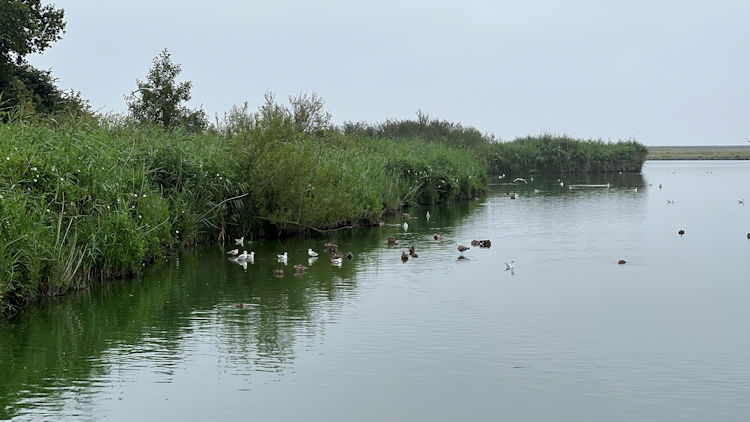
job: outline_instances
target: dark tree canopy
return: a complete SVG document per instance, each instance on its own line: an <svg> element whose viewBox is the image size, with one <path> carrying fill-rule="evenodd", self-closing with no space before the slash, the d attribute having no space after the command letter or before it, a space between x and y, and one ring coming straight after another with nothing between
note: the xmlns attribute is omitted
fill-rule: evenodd
<svg viewBox="0 0 750 422"><path fill-rule="evenodd" d="M207 124L205 113L201 110L190 110L181 104L191 99L190 91L192 87L192 82L177 82L176 79L181 71L181 66L172 62L170 53L165 48L153 61L153 65L149 70L145 81L136 79L137 89L130 94L126 99L131 116L139 122L154 122L167 128L182 127L193 130L203 130Z"/></svg>
<svg viewBox="0 0 750 422"><path fill-rule="evenodd" d="M26 55L37 52L41 52L54 42L60 39L65 30L64 9L55 9L54 4L42 5L40 0L0 0L0 55L5 62L15 61L17 63L21 63Z"/></svg>

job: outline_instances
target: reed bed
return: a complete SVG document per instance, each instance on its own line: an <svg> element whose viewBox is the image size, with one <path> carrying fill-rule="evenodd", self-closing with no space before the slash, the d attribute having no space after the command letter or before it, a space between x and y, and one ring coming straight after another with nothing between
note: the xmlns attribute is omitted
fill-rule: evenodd
<svg viewBox="0 0 750 422"><path fill-rule="evenodd" d="M486 181L485 168L468 153L445 145L344 136L333 129L311 133L297 129L282 117L257 115L245 129L204 133L166 131L155 126L138 126L122 120L38 119L34 121L16 119L0 127L0 307L5 315L38 296L59 294L89 285L94 281L132 275L151 262L185 246L208 241L226 241L234 237L323 232L359 225L375 224L386 214L409 204L443 202L477 196Z"/></svg>

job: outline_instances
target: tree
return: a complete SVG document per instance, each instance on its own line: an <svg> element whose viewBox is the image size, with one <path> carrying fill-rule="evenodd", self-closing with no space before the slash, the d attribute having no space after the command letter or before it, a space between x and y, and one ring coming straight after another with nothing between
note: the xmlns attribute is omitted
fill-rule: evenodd
<svg viewBox="0 0 750 422"><path fill-rule="evenodd" d="M3 62L14 62L20 65L26 55L36 52L41 52L48 47L51 43L61 39L65 29L64 14L64 9L55 9L53 5L41 6L41 0L0 0L0 56Z"/></svg>
<svg viewBox="0 0 750 422"><path fill-rule="evenodd" d="M196 110L191 110L181 104L191 99L190 91L192 87L192 81L179 82L175 81L181 70L181 66L172 62L170 53L165 48L153 61L153 66L149 70L145 81L136 79L137 89L127 96L126 100L130 114L136 120L140 122L153 122L168 128L182 127L191 130L204 130L208 123L205 113L202 109Z"/></svg>
<svg viewBox="0 0 750 422"><path fill-rule="evenodd" d="M80 93L74 91L64 92L58 88L50 70L38 70L26 62L25 56L32 53L41 53L54 42L60 39L65 31L64 9L55 9L53 4L43 6L40 0L0 0L0 121L7 121L7 114L9 110L18 108L29 114L51 114L65 111L78 115L90 115L91 111L87 101L81 98Z"/></svg>

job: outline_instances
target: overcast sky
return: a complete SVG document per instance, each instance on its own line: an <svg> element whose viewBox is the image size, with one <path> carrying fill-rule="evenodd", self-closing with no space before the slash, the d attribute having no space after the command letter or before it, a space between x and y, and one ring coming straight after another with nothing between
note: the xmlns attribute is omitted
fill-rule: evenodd
<svg viewBox="0 0 750 422"><path fill-rule="evenodd" d="M144 79L154 57L165 47L182 67L181 80L193 80L192 107L202 107L211 116L247 101L254 109L262 102L264 92L272 91L281 99L304 91L322 95L335 122L415 118L416 111L471 126L505 140L541 132L610 140L633 138L648 145L746 145L750 135L750 1L571 0L489 1L327 0L323 1L57 0L54 5L65 10L67 34L42 54L28 57L35 66L52 70L62 88L79 90L97 111L125 112L124 95L136 88L136 78Z"/></svg>

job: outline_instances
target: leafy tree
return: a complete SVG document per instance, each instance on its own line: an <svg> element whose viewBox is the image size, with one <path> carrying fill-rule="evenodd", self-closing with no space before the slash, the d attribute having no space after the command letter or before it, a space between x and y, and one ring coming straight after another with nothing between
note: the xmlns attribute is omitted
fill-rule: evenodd
<svg viewBox="0 0 750 422"><path fill-rule="evenodd" d="M50 70L38 70L26 62L25 56L32 53L41 53L54 42L60 39L65 31L64 10L55 8L53 4L43 6L40 0L0 0L0 121L7 121L10 111L15 109L22 110L24 114L50 114L64 111L77 115L90 115L91 111L87 101L82 99L80 93L74 91L63 92L56 85L56 80L52 75Z"/></svg>
<svg viewBox="0 0 750 422"><path fill-rule="evenodd" d="M205 113L202 109L196 110L191 110L181 104L191 99L190 91L192 87L192 81L179 82L175 81L181 70L181 66L172 62L170 53L165 49L153 60L153 64L146 77L146 81L136 80L137 89L130 94L126 99L131 117L140 122L153 122L168 128L182 127L189 130L198 131L205 129L208 123Z"/></svg>
<svg viewBox="0 0 750 422"><path fill-rule="evenodd" d="M0 55L5 63L13 61L20 64L26 55L36 52L41 52L48 47L51 43L61 39L65 26L63 9L55 9L53 4L44 6L41 5L41 0L0 0Z"/></svg>

